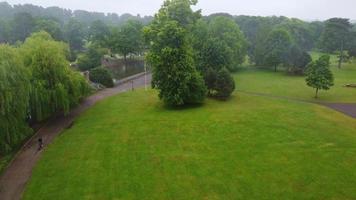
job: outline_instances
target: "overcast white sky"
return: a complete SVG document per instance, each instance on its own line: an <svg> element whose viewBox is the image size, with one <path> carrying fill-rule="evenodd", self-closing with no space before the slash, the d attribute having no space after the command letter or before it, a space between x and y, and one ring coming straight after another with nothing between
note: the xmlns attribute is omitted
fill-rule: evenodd
<svg viewBox="0 0 356 200"><path fill-rule="evenodd" d="M234 15L257 15L261 16L282 15L290 17L295 17L303 19L325 19L333 17L342 17L356 19L356 0L199 0L198 8L203 10L203 14L209 14L219 12L227 12ZM146 15L151 15L155 13L163 2L163 0L6 0L11 4L19 4L30 3L46 7L51 6L57 6L65 8L86 10L90 11L113 12L120 14L126 13Z"/></svg>

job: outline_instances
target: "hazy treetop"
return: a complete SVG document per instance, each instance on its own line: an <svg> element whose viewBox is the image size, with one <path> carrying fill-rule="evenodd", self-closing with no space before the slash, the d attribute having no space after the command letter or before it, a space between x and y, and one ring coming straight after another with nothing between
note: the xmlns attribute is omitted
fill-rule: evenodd
<svg viewBox="0 0 356 200"><path fill-rule="evenodd" d="M309 20L314 20L318 19L322 20L334 17L343 17L352 19L356 19L356 12L353 11L356 6L356 0L200 0L198 5L195 7L198 9L203 9L203 13L205 15L218 12L227 12L234 15L257 15L262 16L281 15ZM13 4L22 4L29 3L46 7L53 6L57 6L74 10L78 9L91 11L108 12L116 13L120 14L125 13L148 15L153 15L160 7L163 1L164 0L133 0L129 1L125 0L60 0L7 0L8 3Z"/></svg>

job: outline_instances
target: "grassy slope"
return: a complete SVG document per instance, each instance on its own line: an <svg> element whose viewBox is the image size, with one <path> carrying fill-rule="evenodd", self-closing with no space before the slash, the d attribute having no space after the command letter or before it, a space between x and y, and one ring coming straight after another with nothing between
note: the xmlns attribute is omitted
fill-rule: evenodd
<svg viewBox="0 0 356 200"><path fill-rule="evenodd" d="M244 68L244 69L235 74L235 78L238 90L270 94L280 96L284 96L306 100L315 100L314 97L315 92L313 88L308 87L305 82L305 77L297 76L290 76L285 74L285 72L280 72L276 73L271 70L264 70L252 68ZM332 69L335 79L335 86L327 91L320 91L320 95L319 101L332 102L341 102L356 103L356 89L343 87L345 85L351 83L356 83L356 63L350 64L344 64L341 70L336 67L337 60L335 56L332 56ZM314 59L321 55L320 53L313 52L312 55Z"/></svg>
<svg viewBox="0 0 356 200"><path fill-rule="evenodd" d="M24 199L185 199L356 199L356 120L320 106L237 94L229 101L225 102L207 100L204 106L189 109L173 110L164 108L158 100L155 92L139 90L110 98L100 103L77 120L74 126L58 138L46 151L36 168L25 192Z"/></svg>

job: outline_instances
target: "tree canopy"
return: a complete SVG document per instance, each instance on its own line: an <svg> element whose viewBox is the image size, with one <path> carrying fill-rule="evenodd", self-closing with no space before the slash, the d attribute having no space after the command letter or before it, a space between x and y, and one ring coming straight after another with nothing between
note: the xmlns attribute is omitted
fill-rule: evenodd
<svg viewBox="0 0 356 200"><path fill-rule="evenodd" d="M274 30L268 35L264 45L264 63L265 65L274 67L274 70L277 71L277 66L281 64L287 63L287 53L291 47L292 45L292 41L290 36L288 32L282 29L277 29L275 30Z"/></svg>
<svg viewBox="0 0 356 200"><path fill-rule="evenodd" d="M203 78L198 72L195 67L195 62L193 58L193 51L191 45L188 40L188 29L194 26L196 13L191 10L190 6L195 4L197 2L186 0L167 0L162 7L151 25L145 29L145 37L150 46L149 52L147 58L153 69L153 78L152 83L153 87L158 89L160 98L169 105L178 106L191 103L199 103L203 101L205 97L206 89Z"/></svg>
<svg viewBox="0 0 356 200"><path fill-rule="evenodd" d="M315 98L318 98L318 91L321 90L329 90L334 84L334 80L333 75L330 69L329 70L330 62L330 56L326 55L322 55L318 60L312 62L308 65L306 81L307 85L316 89Z"/></svg>
<svg viewBox="0 0 356 200"><path fill-rule="evenodd" d="M138 21L136 21L130 20L122 26L113 30L112 34L109 38L109 45L110 49L114 52L119 53L124 56L125 61L126 57L130 54L136 54L142 51L143 45L143 38L142 34L143 24Z"/></svg>
<svg viewBox="0 0 356 200"><path fill-rule="evenodd" d="M84 77L70 69L66 56L69 51L67 45L53 40L49 34L45 32L38 32L40 33L35 33L25 41L21 48L23 54L25 66L29 68L31 72L30 87L31 85L30 106L30 111L32 120L37 121L42 121L58 111L68 112L71 106L78 104L80 99L86 95L88 91L87 84Z"/></svg>
<svg viewBox="0 0 356 200"><path fill-rule="evenodd" d="M199 20L193 31L193 39L192 43L197 55L197 61L198 69L205 71L204 68L206 69L210 67L219 70L225 67L231 71L235 71L237 67L241 65L244 61L246 56L247 44L245 39L237 24L231 19L226 17L221 16L217 16L212 18L207 22L203 20Z"/></svg>
<svg viewBox="0 0 356 200"><path fill-rule="evenodd" d="M341 65L343 61L343 54L344 50L351 46L347 41L350 40L351 42L350 38L351 30L352 26L348 19L340 18L332 18L328 20L327 20L325 24L325 28L320 40L320 46L325 52L332 53L335 51L339 51L339 63L338 67L341 68Z"/></svg>
<svg viewBox="0 0 356 200"><path fill-rule="evenodd" d="M19 145L31 132L31 131L27 124L29 100L30 84L29 78L30 74L28 70L25 68L18 50L6 45L0 45L0 117L0 153L12 151L14 147Z"/></svg>

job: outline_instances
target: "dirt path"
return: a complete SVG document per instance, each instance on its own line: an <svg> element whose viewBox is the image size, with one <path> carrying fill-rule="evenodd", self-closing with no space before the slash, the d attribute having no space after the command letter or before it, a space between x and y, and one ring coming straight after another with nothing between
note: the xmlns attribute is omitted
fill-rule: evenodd
<svg viewBox="0 0 356 200"><path fill-rule="evenodd" d="M49 120L47 124L40 129L33 138L29 140L17 154L14 159L9 165L0 178L0 200L16 200L20 199L27 182L31 176L33 167L40 158L42 151L38 152L38 145L37 141L39 137L42 137L44 141L44 147L51 143L55 137L59 135L65 128L69 127L78 116L97 102L103 99L132 89L132 85L135 88L141 87L145 85L145 77L142 75L130 81L122 83L111 89L105 89L85 99L78 107L71 111L69 115L65 116L59 116ZM147 83L150 83L151 76L147 75Z"/></svg>
<svg viewBox="0 0 356 200"><path fill-rule="evenodd" d="M238 92L247 94L252 95L265 97L277 99L281 99L295 102L304 103L312 103L321 105L332 109L342 113L353 118L356 118L356 103L329 103L318 101L312 101L304 100L282 96L273 95L261 93L252 92L242 91L238 91Z"/></svg>

